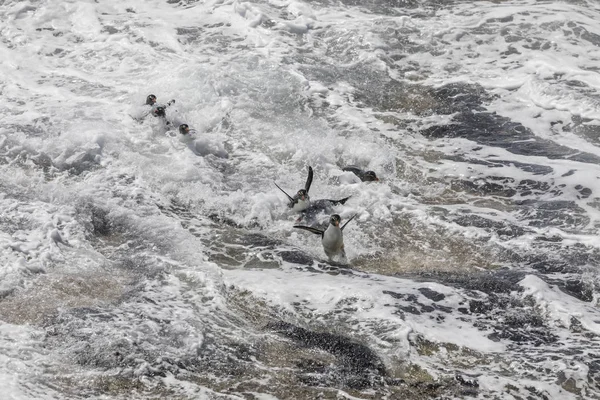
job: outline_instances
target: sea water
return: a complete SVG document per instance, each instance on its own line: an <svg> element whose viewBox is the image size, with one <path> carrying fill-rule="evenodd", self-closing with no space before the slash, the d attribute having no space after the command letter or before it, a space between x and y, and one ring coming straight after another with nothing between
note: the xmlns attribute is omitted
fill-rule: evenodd
<svg viewBox="0 0 600 400"><path fill-rule="evenodd" d="M600 5L593 1L295 1L11 1L0 2L0 396L7 399L128 399L167 398L192 399L433 398L572 399L600 397L599 229L600 225ZM318 236L293 228L299 216L291 214L275 182L291 195L304 186L309 165L315 170L311 199L351 199L331 210L346 220L358 214L343 232L348 266L327 263ZM228 158L194 152L178 138L177 127L153 117L134 119L151 92L163 104L175 98L168 112L195 129L203 142L228 154ZM350 164L376 171L380 182L361 182L341 168Z"/></svg>

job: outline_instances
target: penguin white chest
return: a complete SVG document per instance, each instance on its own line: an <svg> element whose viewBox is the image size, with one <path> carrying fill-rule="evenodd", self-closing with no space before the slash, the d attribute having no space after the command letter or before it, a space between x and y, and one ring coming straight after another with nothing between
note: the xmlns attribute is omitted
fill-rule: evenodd
<svg viewBox="0 0 600 400"><path fill-rule="evenodd" d="M304 199L306 200L298 199L292 208L293 211L296 212L300 212L308 208L310 204L310 200L307 198Z"/></svg>
<svg viewBox="0 0 600 400"><path fill-rule="evenodd" d="M322 243L325 253L330 257L339 253L343 248L343 234L341 229L331 224L324 233L322 239Z"/></svg>

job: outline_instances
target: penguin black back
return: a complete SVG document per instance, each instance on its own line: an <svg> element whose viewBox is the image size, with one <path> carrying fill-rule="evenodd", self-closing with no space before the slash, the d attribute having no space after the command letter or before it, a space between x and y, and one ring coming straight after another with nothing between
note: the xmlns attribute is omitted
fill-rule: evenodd
<svg viewBox="0 0 600 400"><path fill-rule="evenodd" d="M375 172L370 170L366 171L356 166L352 165L342 168L343 172L344 171L352 172L353 173L361 179L361 181L379 181L379 179L376 174Z"/></svg>

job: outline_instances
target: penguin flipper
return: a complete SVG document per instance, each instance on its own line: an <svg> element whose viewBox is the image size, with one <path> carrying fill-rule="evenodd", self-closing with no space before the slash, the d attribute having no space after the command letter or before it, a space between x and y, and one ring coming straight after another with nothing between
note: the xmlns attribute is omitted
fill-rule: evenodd
<svg viewBox="0 0 600 400"><path fill-rule="evenodd" d="M312 233L322 236L324 235L324 231L323 230L312 227L299 225L295 225L292 227L296 228L306 230Z"/></svg>
<svg viewBox="0 0 600 400"><path fill-rule="evenodd" d="M275 186L287 196L291 203L294 203L295 202L293 198L288 194L280 187L274 182Z"/></svg>
<svg viewBox="0 0 600 400"><path fill-rule="evenodd" d="M345 202L352 196L348 196L348 197L338 200L333 200L329 199L325 201L332 203L330 204L334 205L345 204Z"/></svg>
<svg viewBox="0 0 600 400"><path fill-rule="evenodd" d="M313 170L311 166L309 166L309 170L307 180L305 184L305 189L307 193L308 193L312 183L313 177Z"/></svg>
<svg viewBox="0 0 600 400"><path fill-rule="evenodd" d="M363 170L357 166L353 165L348 165L350 166L343 167L342 170L345 171L351 172L357 175L358 177L363 171Z"/></svg>
<svg viewBox="0 0 600 400"><path fill-rule="evenodd" d="M340 228L343 232L343 230L347 224L355 218L358 214L356 214L353 216L344 223L344 225Z"/></svg>

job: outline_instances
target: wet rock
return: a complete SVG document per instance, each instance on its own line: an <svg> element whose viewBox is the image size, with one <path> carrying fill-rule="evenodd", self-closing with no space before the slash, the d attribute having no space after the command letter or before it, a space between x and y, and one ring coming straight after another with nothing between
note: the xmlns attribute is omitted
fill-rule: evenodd
<svg viewBox="0 0 600 400"><path fill-rule="evenodd" d="M433 309L441 311L449 314L453 312L453 308L433 303L432 306Z"/></svg>
<svg viewBox="0 0 600 400"><path fill-rule="evenodd" d="M500 236L515 237L521 236L525 233L524 229L516 225L513 225L503 221L495 221L476 215L464 215L452 221L462 226L471 226L488 230Z"/></svg>
<svg viewBox="0 0 600 400"><path fill-rule="evenodd" d="M404 299L407 301L412 301L416 302L418 298L415 295L411 294L405 294L397 293L390 291L385 290L381 292L384 294L387 294L394 298L399 299Z"/></svg>
<svg viewBox="0 0 600 400"><path fill-rule="evenodd" d="M290 250L285 250L287 251L283 251L277 252L282 259L284 261L297 264L306 265L312 265L314 262L313 258L303 252Z"/></svg>
<svg viewBox="0 0 600 400"><path fill-rule="evenodd" d="M584 187L581 185L576 185L575 188L580 194L579 198L583 198L581 199L587 198L592 194L592 190L590 188Z"/></svg>
<svg viewBox="0 0 600 400"><path fill-rule="evenodd" d="M519 212L522 218L526 218L530 226L541 227L553 226L570 228L586 226L589 222L589 217L587 217L586 212L573 201L556 200L550 201L528 200L518 201L514 203L522 209Z"/></svg>
<svg viewBox="0 0 600 400"><path fill-rule="evenodd" d="M506 183L510 184L512 180L511 178L505 178L505 182L499 183L486 181L482 179L474 182L466 180L454 180L450 182L450 189L457 192L463 191L472 193L483 196L489 196L512 197L517 194L517 190L506 185Z"/></svg>
<svg viewBox="0 0 600 400"><path fill-rule="evenodd" d="M469 310L471 313L478 314L486 314L494 308L492 304L486 302L474 300L469 301Z"/></svg>
<svg viewBox="0 0 600 400"><path fill-rule="evenodd" d="M94 207L92 210L91 220L93 228L93 234L105 236L110 234L112 229L112 224L108 216L108 212L102 209Z"/></svg>
<svg viewBox="0 0 600 400"><path fill-rule="evenodd" d="M90 202L83 201L76 206L77 218L82 221L88 230L95 236L108 236L113 233L114 227L112 219L110 218L108 210Z"/></svg>
<svg viewBox="0 0 600 400"><path fill-rule="evenodd" d="M429 299L435 302L443 300L445 297L445 295L441 293L435 291L428 288L418 288L419 292L424 296Z"/></svg>
<svg viewBox="0 0 600 400"><path fill-rule="evenodd" d="M421 313L415 306L410 305L408 306L399 306L398 308L402 310L411 314L418 315L422 314Z"/></svg>
<svg viewBox="0 0 600 400"><path fill-rule="evenodd" d="M1 300L9 296L14 292L15 288L3 288L1 289L0 290L0 300Z"/></svg>
<svg viewBox="0 0 600 400"><path fill-rule="evenodd" d="M455 116L451 124L430 127L421 132L425 137L436 138L465 138L484 145L503 148L514 154L533 156L542 156L552 159L567 159L587 163L600 164L600 157L590 153L586 153L557 144L549 140L542 139L534 135L528 128L505 117L500 116L494 113L484 112L475 113L471 110L456 110L461 112Z"/></svg>
<svg viewBox="0 0 600 400"><path fill-rule="evenodd" d="M489 335L488 338L497 342L500 339L505 339L519 344L532 343L535 347L544 344L556 343L558 340L558 336L549 333L548 328L544 327L543 329L514 329L508 328L502 329Z"/></svg>
<svg viewBox="0 0 600 400"><path fill-rule="evenodd" d="M216 213L208 214L208 218L214 222L218 224L225 225L235 228L236 228L240 229L244 227L238 223L232 219L222 215Z"/></svg>
<svg viewBox="0 0 600 400"><path fill-rule="evenodd" d="M594 294L593 287L589 284L580 279L572 279L567 281L562 285L558 286L566 293L580 300L588 302L592 302L594 298Z"/></svg>
<svg viewBox="0 0 600 400"><path fill-rule="evenodd" d="M301 345L326 351L340 358L341 366L340 372L345 375L344 380L347 386L357 389L361 389L378 385L378 381L377 377L382 377L386 375L386 371L384 365L375 353L366 346L340 335L324 332L315 332L281 321L270 323L266 327L300 343Z"/></svg>
<svg viewBox="0 0 600 400"><path fill-rule="evenodd" d="M444 273L440 272L426 275L427 279L433 279L444 284L456 287L480 291L489 294L497 294L501 293L506 294L511 292L522 290L516 283L525 277L525 272L497 270L499 271L488 271L480 273L462 274Z"/></svg>
<svg viewBox="0 0 600 400"><path fill-rule="evenodd" d="M237 237L235 243L247 246L261 248L271 249L275 249L283 245L283 242L258 233L249 233Z"/></svg>
<svg viewBox="0 0 600 400"><path fill-rule="evenodd" d="M435 88L418 84L409 84L392 79L387 76L379 76L370 71L352 70L354 71L343 71L349 78L357 89L355 96L356 100L378 111L405 111L420 116L438 114L446 115L463 112L465 109L479 111L484 111L482 104L492 99L491 95L486 92L481 86L461 83L454 83Z"/></svg>
<svg viewBox="0 0 600 400"><path fill-rule="evenodd" d="M596 354L590 361L585 364L589 367L588 374L588 378L589 382L593 384L597 387L600 387L600 357Z"/></svg>

